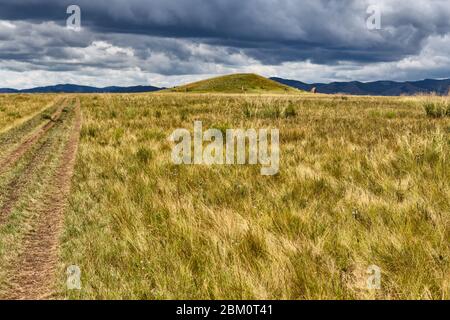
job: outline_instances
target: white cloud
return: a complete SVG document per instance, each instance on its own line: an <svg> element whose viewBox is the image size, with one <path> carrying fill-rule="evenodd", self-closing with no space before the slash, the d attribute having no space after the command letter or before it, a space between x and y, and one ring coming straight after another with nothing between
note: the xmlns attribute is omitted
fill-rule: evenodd
<svg viewBox="0 0 450 320"><path fill-rule="evenodd" d="M9 31L12 29L16 29L16 24L15 26L12 22L8 21L0 20L0 30L1 30L9 29Z"/></svg>

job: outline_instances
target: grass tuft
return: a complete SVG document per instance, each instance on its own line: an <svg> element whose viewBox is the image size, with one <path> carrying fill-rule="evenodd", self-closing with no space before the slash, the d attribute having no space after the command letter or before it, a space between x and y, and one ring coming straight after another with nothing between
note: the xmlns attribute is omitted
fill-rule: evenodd
<svg viewBox="0 0 450 320"><path fill-rule="evenodd" d="M450 103L447 101L435 101L433 102L426 102L424 105L424 109L426 113L427 116L433 118L437 118L450 117Z"/></svg>

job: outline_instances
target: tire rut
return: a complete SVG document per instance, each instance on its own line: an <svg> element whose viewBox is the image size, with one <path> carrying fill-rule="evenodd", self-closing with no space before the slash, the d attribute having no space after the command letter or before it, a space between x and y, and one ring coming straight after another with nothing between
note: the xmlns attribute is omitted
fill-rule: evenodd
<svg viewBox="0 0 450 320"><path fill-rule="evenodd" d="M36 172L51 156L49 152L54 143L48 135L44 134L41 139L45 139L41 145L33 152L31 157L28 161L22 173L12 179L6 187L6 194L4 203L0 208L0 226L6 223L14 207L17 203L23 193L25 188L29 185L32 180L33 176ZM50 129L47 133L51 133ZM55 130L58 127L54 126ZM35 143L39 145L39 142Z"/></svg>
<svg viewBox="0 0 450 320"><path fill-rule="evenodd" d="M9 168L23 156L26 152L32 148L34 144L46 134L55 124L59 119L61 115L63 109L67 102L66 98L60 105L56 112L52 115L50 120L41 128L29 138L8 155L4 159L0 161L0 174L4 173Z"/></svg>
<svg viewBox="0 0 450 320"><path fill-rule="evenodd" d="M10 273L9 287L3 299L21 300L28 299L47 299L53 297L58 257L59 240L68 196L70 192L70 185L76 157L81 127L81 116L80 103L77 98L75 109L75 118L72 130L52 179L51 185L46 186L48 193L42 202L33 209L37 214L34 228L23 238L23 251L19 256Z"/></svg>

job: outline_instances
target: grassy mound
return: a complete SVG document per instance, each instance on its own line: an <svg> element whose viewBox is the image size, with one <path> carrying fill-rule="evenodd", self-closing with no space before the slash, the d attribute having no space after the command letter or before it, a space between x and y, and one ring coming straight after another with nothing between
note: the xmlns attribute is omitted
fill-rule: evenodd
<svg viewBox="0 0 450 320"><path fill-rule="evenodd" d="M255 74L233 74L209 79L169 89L170 92L180 92L187 93L185 92L206 93L258 93L296 93L301 92L294 88L278 83L274 81Z"/></svg>

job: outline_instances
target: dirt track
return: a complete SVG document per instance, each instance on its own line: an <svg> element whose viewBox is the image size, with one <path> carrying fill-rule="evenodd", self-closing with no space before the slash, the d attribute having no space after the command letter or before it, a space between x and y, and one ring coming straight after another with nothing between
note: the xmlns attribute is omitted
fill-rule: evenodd
<svg viewBox="0 0 450 320"><path fill-rule="evenodd" d="M13 209L17 202L19 200L24 188L28 185L32 178L31 178L33 174L38 167L39 164L46 160L47 156L46 151L50 144L46 141L44 145L40 148L38 152L34 153L32 157L26 167L23 173L18 177L10 182L5 189L6 189L6 199L5 203L1 206L0 211L0 225L3 225L8 219L12 209Z"/></svg>
<svg viewBox="0 0 450 320"><path fill-rule="evenodd" d="M52 115L50 120L41 128L24 142L21 144L12 152L4 159L0 163L0 173L4 172L11 166L19 159L29 150L31 149L33 145L47 133L55 124L59 119L66 102L66 98L60 104L56 112Z"/></svg>
<svg viewBox="0 0 450 320"><path fill-rule="evenodd" d="M8 272L8 287L5 294L0 295L0 299L44 299L51 298L54 288L59 242L59 237L62 226L67 199L70 189L70 184L76 156L81 125L81 118L80 103L77 98L73 111L75 114L69 138L65 145L62 153L59 158L59 163L50 179L50 183L45 186L45 192L42 200L37 203L31 203L29 209L35 214L32 222L33 228L23 236L20 253ZM6 158L11 166L16 161L53 127L54 121L60 117L63 108L62 104L55 114L53 119L15 150L11 155ZM43 160L42 156L37 155L30 163L20 178L19 182L11 182L11 193L0 213L0 226L2 221L1 213L6 213L3 217L3 223L19 196L21 184L26 183L27 179L27 173L31 172L37 161Z"/></svg>

